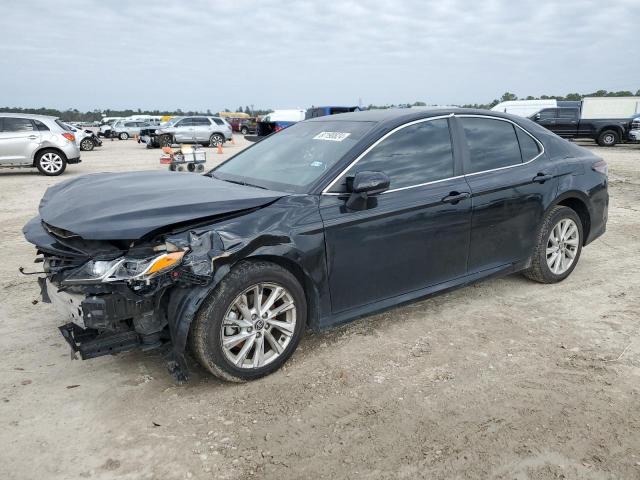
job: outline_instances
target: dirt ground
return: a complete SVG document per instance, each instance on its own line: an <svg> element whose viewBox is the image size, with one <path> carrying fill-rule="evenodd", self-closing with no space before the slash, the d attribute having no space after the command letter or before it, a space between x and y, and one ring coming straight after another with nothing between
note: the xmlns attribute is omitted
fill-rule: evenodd
<svg viewBox="0 0 640 480"><path fill-rule="evenodd" d="M183 385L175 384L158 352L130 353L87 361L73 361L56 327L64 321L51 306L40 302L35 278L19 275L18 266L34 269L34 248L23 239L20 228L34 215L45 188L59 181L88 172L159 169L159 150L148 150L132 141L106 141L102 148L82 154L83 163L70 167L63 177L50 179L25 170L0 171L0 228L3 258L0 267L0 479L210 479L214 478L375 479L640 479L640 145L604 149L585 143L610 163L610 217L607 234L586 248L574 273L560 285L539 285L516 275L479 284L318 334L308 334L284 369L260 381L241 385L219 382L194 364L192 380ZM226 146L224 156L207 149L210 165L243 147L239 137L237 146Z"/></svg>

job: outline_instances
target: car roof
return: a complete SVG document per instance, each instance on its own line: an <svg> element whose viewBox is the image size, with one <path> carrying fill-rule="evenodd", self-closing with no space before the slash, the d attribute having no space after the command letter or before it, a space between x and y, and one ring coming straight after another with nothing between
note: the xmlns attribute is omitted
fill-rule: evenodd
<svg viewBox="0 0 640 480"><path fill-rule="evenodd" d="M305 121L311 122L334 121L360 121L375 122L381 124L400 124L416 120L437 116L460 115L467 114L497 117L513 120L522 118L499 112L481 109L474 109L451 107L443 108L414 109L404 108L376 109L362 111L358 111L314 118Z"/></svg>
<svg viewBox="0 0 640 480"><path fill-rule="evenodd" d="M56 120L59 117L52 116L35 114L31 114L16 112L0 112L0 117L16 117L32 119Z"/></svg>

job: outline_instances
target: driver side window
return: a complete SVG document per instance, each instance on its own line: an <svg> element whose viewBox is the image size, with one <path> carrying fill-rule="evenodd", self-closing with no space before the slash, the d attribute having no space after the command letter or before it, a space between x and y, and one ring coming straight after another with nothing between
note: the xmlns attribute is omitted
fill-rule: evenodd
<svg viewBox="0 0 640 480"><path fill-rule="evenodd" d="M354 177L356 173L363 171L373 171L386 173L390 180L390 190L413 186L444 179L454 177L454 164L452 146L447 119L437 119L418 123L403 128L392 134L377 145L355 164L349 170L331 191L335 193L342 193L347 191L347 178Z"/></svg>

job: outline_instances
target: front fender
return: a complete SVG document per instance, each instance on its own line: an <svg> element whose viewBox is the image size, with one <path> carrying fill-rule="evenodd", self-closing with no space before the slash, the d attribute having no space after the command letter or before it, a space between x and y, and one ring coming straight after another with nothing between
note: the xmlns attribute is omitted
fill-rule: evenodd
<svg viewBox="0 0 640 480"><path fill-rule="evenodd" d="M172 342L172 350L169 355L168 362L169 371L175 376L178 381L187 381L189 374L185 353L190 326L204 300L215 287L215 284L202 287L182 288L174 288L170 293L167 311L167 319Z"/></svg>

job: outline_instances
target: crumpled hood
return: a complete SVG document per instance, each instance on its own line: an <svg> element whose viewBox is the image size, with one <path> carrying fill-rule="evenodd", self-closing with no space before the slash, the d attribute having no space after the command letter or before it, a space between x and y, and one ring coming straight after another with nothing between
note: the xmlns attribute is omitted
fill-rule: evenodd
<svg viewBox="0 0 640 480"><path fill-rule="evenodd" d="M39 210L41 219L51 226L70 231L86 240L136 240L155 230L175 224L213 217L266 205L288 194L225 182L205 176L185 173L161 172L150 172L105 173L92 174L65 181L49 188L41 200Z"/></svg>

